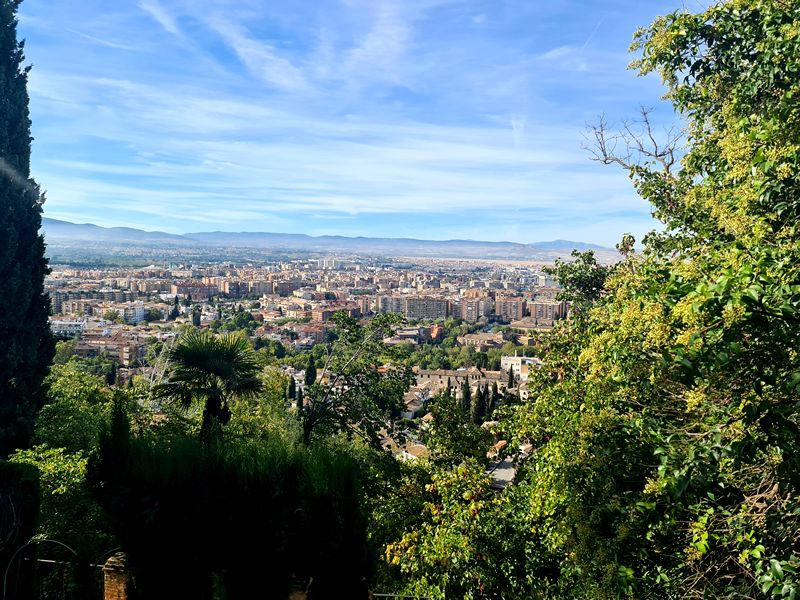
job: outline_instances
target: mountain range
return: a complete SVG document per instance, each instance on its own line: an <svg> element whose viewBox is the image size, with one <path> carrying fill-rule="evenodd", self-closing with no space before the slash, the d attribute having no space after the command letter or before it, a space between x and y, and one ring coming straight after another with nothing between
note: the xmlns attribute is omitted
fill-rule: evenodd
<svg viewBox="0 0 800 600"><path fill-rule="evenodd" d="M592 244L562 240L526 244L511 242L494 242L470 240L423 240L407 238L384 238L329 236L260 232L198 232L179 235L155 231L147 231L126 227L103 227L91 224L79 224L43 217L42 227L48 247L73 246L77 244L102 245L155 246L219 248L254 248L262 250L295 251L365 255L447 258L478 258L520 260L548 260L568 256L573 249L584 250L593 249L600 259L613 259L617 256L615 250Z"/></svg>

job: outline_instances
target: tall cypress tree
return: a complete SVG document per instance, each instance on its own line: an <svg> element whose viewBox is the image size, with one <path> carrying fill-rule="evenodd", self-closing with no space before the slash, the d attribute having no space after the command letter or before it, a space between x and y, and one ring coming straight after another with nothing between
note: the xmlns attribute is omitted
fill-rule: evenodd
<svg viewBox="0 0 800 600"><path fill-rule="evenodd" d="M24 66L23 42L17 40L17 10L21 0L0 0L0 458L28 444L33 427L34 418L44 399L42 383L54 353L54 344L48 322L50 302L43 289L43 280L49 269L44 254L44 240L40 232L43 196L30 174L31 137L29 111L29 100L26 86L29 67Z"/></svg>
<svg viewBox="0 0 800 600"><path fill-rule="evenodd" d="M316 381L317 375L317 371L314 359L309 357L309 362L307 368L305 372L305 376L304 381L306 386L313 385Z"/></svg>

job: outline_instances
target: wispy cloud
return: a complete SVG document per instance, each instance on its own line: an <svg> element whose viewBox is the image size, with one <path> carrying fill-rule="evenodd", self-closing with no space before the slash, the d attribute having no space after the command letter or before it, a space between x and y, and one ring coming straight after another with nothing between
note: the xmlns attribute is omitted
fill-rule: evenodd
<svg viewBox="0 0 800 600"><path fill-rule="evenodd" d="M294 66L291 61L281 56L272 45L265 41L257 40L250 35L244 26L239 25L227 18L215 17L206 21L235 52L239 58L253 75L269 85L286 92L300 92L309 91L310 87L301 70Z"/></svg>
<svg viewBox="0 0 800 600"><path fill-rule="evenodd" d="M175 20L163 7L158 0L138 0L137 5L157 22L164 30L173 35L179 37L183 36Z"/></svg>
<svg viewBox="0 0 800 600"><path fill-rule="evenodd" d="M129 51L136 51L138 50L137 46L130 44L123 43L112 40L100 38L80 31L70 30L71 32L88 40L96 44L107 47Z"/></svg>
<svg viewBox="0 0 800 600"><path fill-rule="evenodd" d="M46 7L33 0L22 5L28 54L35 65L29 83L34 131L34 176L49 191L45 212L53 217L180 231L207 228L383 235L529 240L546 237L575 237L612 244L623 230L643 231L652 223L647 206L636 198L625 175L590 163L580 148L583 125L600 112L621 116L658 98L658 85L624 71L630 31L670 5L664 0L654 0L653 6L600 0L599 6L577 12L570 3L532 7L521 0L320 0L310 3L250 0L140 0L133 5L48 0Z"/></svg>

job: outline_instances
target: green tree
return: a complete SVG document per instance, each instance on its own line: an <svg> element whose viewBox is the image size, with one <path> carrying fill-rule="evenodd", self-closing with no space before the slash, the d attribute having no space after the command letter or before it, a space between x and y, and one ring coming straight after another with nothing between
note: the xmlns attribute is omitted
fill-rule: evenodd
<svg viewBox="0 0 800 600"><path fill-rule="evenodd" d="M48 401L38 415L33 438L34 443L52 448L65 448L69 453L82 452L89 453L96 448L100 429L105 412L111 396L102 375L91 372L90 368L84 361L74 358L65 364L54 366L47 379L48 387Z"/></svg>
<svg viewBox="0 0 800 600"><path fill-rule="evenodd" d="M0 459L16 449L27 447L33 428L35 415L44 402L43 382L54 353L54 342L48 324L50 301L43 289L44 276L50 272L44 254L44 241L40 232L43 196L30 174L31 137L27 87L29 67L24 66L23 42L17 40L17 11L20 0L1 0L0 8L0 140Z"/></svg>
<svg viewBox="0 0 800 600"><path fill-rule="evenodd" d="M341 312L333 316L337 339L328 346L326 360L318 382L306 386L305 404L300 413L303 429L303 443L310 445L314 435L341 432L359 436L376 448L380 448L379 431L383 428L392 431L402 408L403 396L415 378L410 368L400 365L390 365L382 368L378 361L385 348L383 342L397 319L391 315L378 315L364 326Z"/></svg>
<svg viewBox="0 0 800 600"><path fill-rule="evenodd" d="M317 371L314 359L312 356L309 360L308 365L305 371L304 382L306 386L310 386L316 383L317 375Z"/></svg>
<svg viewBox="0 0 800 600"><path fill-rule="evenodd" d="M590 304L599 299L604 289L605 282L612 268L598 263L592 250L581 251L573 250L571 254L574 260L569 263L556 258L554 267L543 268L545 272L554 276L562 287L556 299L568 301L577 309Z"/></svg>
<svg viewBox="0 0 800 600"><path fill-rule="evenodd" d="M218 336L206 331L192 330L182 335L170 353L171 372L167 381L157 386L156 396L172 399L187 411L196 401L203 404L201 436L205 441L210 441L230 419L229 401L236 398L246 398L255 396L263 386L259 377L262 367L259 357L252 349L247 338L239 334L223 334Z"/></svg>
<svg viewBox="0 0 800 600"><path fill-rule="evenodd" d="M429 402L429 409L433 418L430 429L424 435L425 442L430 451L434 462L447 465L457 464L468 458L485 462L486 454L491 442L491 436L488 432L477 425L469 418L469 413L465 414L462 402L446 392L435 395Z"/></svg>
<svg viewBox="0 0 800 600"><path fill-rule="evenodd" d="M164 318L164 314L160 309L152 308L146 308L144 320L149 323L154 321L158 321Z"/></svg>
<svg viewBox="0 0 800 600"><path fill-rule="evenodd" d="M192 311L192 325L195 327L201 327L201 310L199 305L195 305Z"/></svg>
<svg viewBox="0 0 800 600"><path fill-rule="evenodd" d="M460 412L462 419L466 420L469 415L471 404L471 387L469 383L469 379L466 377L461 386L460 403L459 401Z"/></svg>
<svg viewBox="0 0 800 600"><path fill-rule="evenodd" d="M121 316L118 310L110 309L103 312L102 318L105 320L115 322L121 322Z"/></svg>
<svg viewBox="0 0 800 600"><path fill-rule="evenodd" d="M452 469L434 471L431 483L427 485L422 510L422 522L411 527L401 538L390 543L386 548L385 559L391 564L398 566L406 577L406 593L442 600L454 598L553 598L552 591L546 589L546 571L556 569L556 565L546 563L547 552L531 532L530 512L526 510L527 498L513 487L501 493L493 490L481 464L467 459ZM521 558L534 555L541 560L537 564Z"/></svg>
<svg viewBox="0 0 800 600"><path fill-rule="evenodd" d="M480 386L474 397L472 399L470 407L470 418L475 425L481 425L486 415L489 390L488 386Z"/></svg>
<svg viewBox="0 0 800 600"><path fill-rule="evenodd" d="M680 151L673 135L659 135L647 112L615 134L602 121L594 130L596 159L626 168L639 194L651 203L664 228L645 237L641 253L632 253L630 238L620 245L628 257L606 277L604 290L587 296L582 318L549 335L541 355L545 364L531 374L531 400L518 408L508 434L537 447L517 476L517 486L529 490L535 529L560 566L552 581L575 596L599 598L746 597L792 597L798 594L800 510L796 492L800 483L800 458L797 453L800 386L800 237L798 231L800 204L800 53L798 49L799 5L775 0L739 0L716 4L697 14L681 11L662 17L637 34L635 45L642 57L635 63L642 73L658 72L667 85L667 96L686 122L688 145Z"/></svg>
<svg viewBox="0 0 800 600"><path fill-rule="evenodd" d="M67 363L75 354L76 340L61 340L56 342L53 363L59 365Z"/></svg>

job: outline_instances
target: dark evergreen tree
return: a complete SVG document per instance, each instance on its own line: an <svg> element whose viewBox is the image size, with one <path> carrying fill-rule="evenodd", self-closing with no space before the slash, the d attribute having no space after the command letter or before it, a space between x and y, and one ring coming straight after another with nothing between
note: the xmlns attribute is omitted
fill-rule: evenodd
<svg viewBox="0 0 800 600"><path fill-rule="evenodd" d="M24 66L23 42L17 40L16 13L21 0L0 0L0 458L29 443L35 416L44 401L42 383L54 354L54 341L49 329L48 318L50 302L43 289L43 280L49 269L44 254L44 240L40 232L43 196L30 174L31 132L26 84L29 68Z"/></svg>
<svg viewBox="0 0 800 600"><path fill-rule="evenodd" d="M515 387L515 379L513 367L509 367L508 386L509 389Z"/></svg>
<svg viewBox="0 0 800 600"><path fill-rule="evenodd" d="M305 377L304 381L306 386L310 386L316 382L317 372L314 360L311 358L305 373Z"/></svg>
<svg viewBox="0 0 800 600"><path fill-rule="evenodd" d="M472 422L476 425L482 425L486 412L486 408L488 391L488 387L483 386L478 388L474 397L472 398L470 406L470 417Z"/></svg>
<svg viewBox="0 0 800 600"><path fill-rule="evenodd" d="M294 377L290 376L288 384L287 395L287 399L291 401L294 400L297 394L296 391L296 383Z"/></svg>
<svg viewBox="0 0 800 600"><path fill-rule="evenodd" d="M493 413L499 402L499 392L497 382L493 382L490 393L488 401L487 400L486 418L490 419Z"/></svg>
<svg viewBox="0 0 800 600"><path fill-rule="evenodd" d="M116 384L118 372L117 363L112 361L106 374L106 383L111 386Z"/></svg>
<svg viewBox="0 0 800 600"><path fill-rule="evenodd" d="M463 419L468 419L470 414L471 400L471 391L469 382L466 378L462 384L460 404L460 411Z"/></svg>
<svg viewBox="0 0 800 600"><path fill-rule="evenodd" d="M201 323L201 312L198 306L196 304L192 312L192 324L196 327L200 327Z"/></svg>

